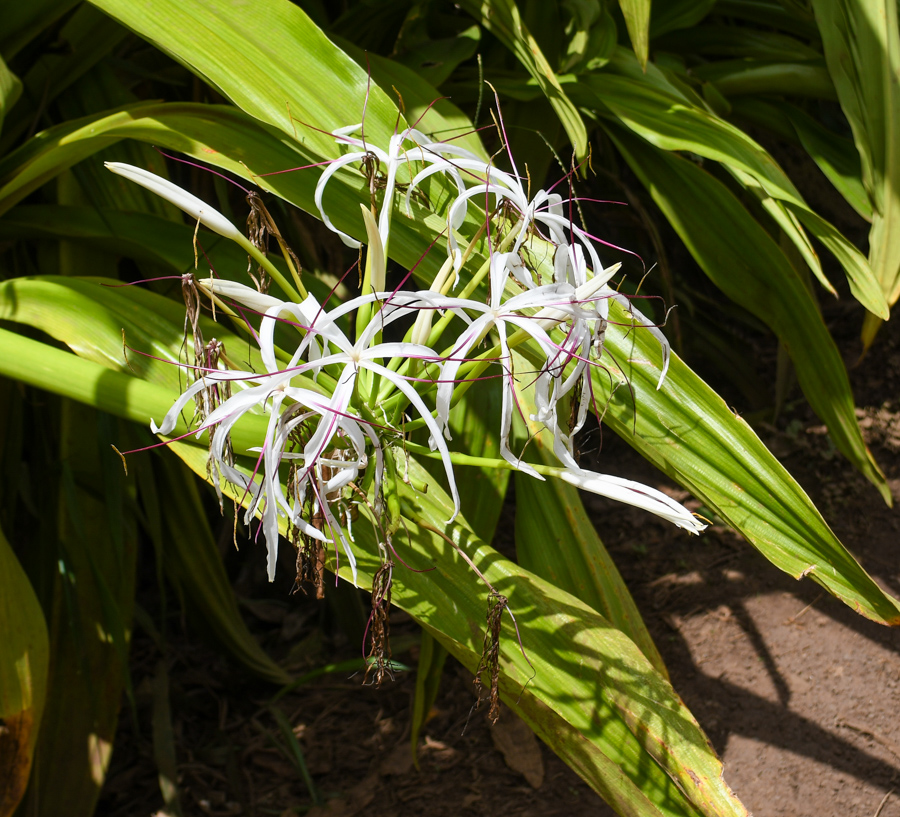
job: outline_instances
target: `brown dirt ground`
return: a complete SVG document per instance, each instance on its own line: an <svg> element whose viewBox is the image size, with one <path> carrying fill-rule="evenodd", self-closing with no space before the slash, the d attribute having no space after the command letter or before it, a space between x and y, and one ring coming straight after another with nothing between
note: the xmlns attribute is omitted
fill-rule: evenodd
<svg viewBox="0 0 900 817"><path fill-rule="evenodd" d="M726 780L756 815L900 817L900 633L866 621L807 581L797 582L780 572L731 531L715 526L699 539L685 536L644 515L590 496L587 501L670 669L672 681L724 759ZM279 731L265 705L274 688L252 682L194 637L174 638L169 662L180 796L184 815L432 815L604 815L612 813L580 779L544 747L523 737L508 714L493 731L474 704L471 676L449 661L438 700L420 745L420 768L413 768L407 749L414 672L402 672L378 690L347 673L328 675L285 697L279 705L295 731L322 806L316 806L297 768L272 741ZM898 516L835 452L816 419L799 405L761 433L816 502L841 539L885 588L900 596ZM151 741L150 684L158 656L151 640L138 630L132 646L138 729L126 706L99 815L150 815L162 808ZM900 499L900 323L884 329L872 354L850 372L868 442ZM255 631L272 654L301 656L291 668L298 671L354 656L351 642L330 624L317 603L276 587L275 595L248 614ZM606 434L602 461L604 469L659 485L662 479L622 442ZM840 306L827 316L848 354L855 358L859 312ZM258 598L265 585L247 562L237 583L241 593ZM393 615L395 644L416 632L410 621ZM415 647L395 657L414 666Z"/></svg>

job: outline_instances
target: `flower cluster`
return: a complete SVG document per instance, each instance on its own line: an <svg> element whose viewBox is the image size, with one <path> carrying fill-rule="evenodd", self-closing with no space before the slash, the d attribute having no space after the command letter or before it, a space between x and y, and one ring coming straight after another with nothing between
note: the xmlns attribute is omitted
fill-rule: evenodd
<svg viewBox="0 0 900 817"><path fill-rule="evenodd" d="M538 479L556 477L580 488L638 506L694 533L704 525L682 506L652 487L582 469L573 451L573 437L582 427L593 399L591 374L602 356L611 299L623 302L635 321L660 340L663 362L658 388L664 385L669 349L663 334L608 285L618 265L604 270L592 237L563 213L567 202L558 194L542 190L530 197L513 163L510 173L452 143L434 141L413 127L394 135L385 150L353 135L361 126L334 131L337 142L351 148L323 171L314 198L324 224L353 246L360 244L334 226L325 209L326 185L341 169L359 163L368 182L372 205L361 209L368 246L361 294L337 304L333 295L321 301L300 286L283 300L237 283L213 278L195 282L217 304L234 304L259 316L258 328L249 329L259 349L264 371L240 371L223 364L198 368L196 380L181 394L154 433L171 435L183 410L212 390L226 396L204 415L196 435L208 430L213 470L244 493L245 519L259 518L267 546L269 579L274 576L281 520L307 541L338 544L355 574L351 519L361 510L383 531L390 529L390 451L400 446L442 460L455 517L461 508L453 463L487 460L450 451L450 410L470 386L492 376L503 384L498 467L520 470ZM446 208L447 257L429 289L388 289L386 265L394 207L409 217L427 179L436 176L446 179L452 200ZM246 246L248 240L216 211L165 180L137 168L110 162L107 167L172 201L209 228ZM511 432L517 411L544 429L560 464L554 467L525 463L512 448ZM266 432L256 449L255 468L239 466L230 451L230 432L248 412L267 416ZM489 248L481 267L462 280L478 242ZM410 443L411 430L428 429L430 448ZM516 354L525 354L530 370L516 372ZM283 275L277 276L282 289L292 289ZM381 203L377 221L373 213L380 190ZM482 229L471 213L478 205ZM343 212L343 225L353 221Z"/></svg>

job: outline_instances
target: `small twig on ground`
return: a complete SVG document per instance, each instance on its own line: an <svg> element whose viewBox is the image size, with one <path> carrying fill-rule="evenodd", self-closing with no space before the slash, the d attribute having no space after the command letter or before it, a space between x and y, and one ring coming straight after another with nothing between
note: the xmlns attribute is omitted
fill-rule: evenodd
<svg viewBox="0 0 900 817"><path fill-rule="evenodd" d="M824 597L825 593L820 593L813 601L804 607L801 611L784 622L784 626L787 626L796 622L811 608Z"/></svg>
<svg viewBox="0 0 900 817"><path fill-rule="evenodd" d="M895 790L894 788L891 788L884 796L881 801L873 816L874 817L879 817L880 814L886 802L890 796Z"/></svg>

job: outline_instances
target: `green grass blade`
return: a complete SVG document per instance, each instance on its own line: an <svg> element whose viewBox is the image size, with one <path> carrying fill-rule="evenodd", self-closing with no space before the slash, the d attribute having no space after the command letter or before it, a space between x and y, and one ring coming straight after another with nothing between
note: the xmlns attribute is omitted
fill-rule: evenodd
<svg viewBox="0 0 900 817"><path fill-rule="evenodd" d="M303 779L314 805L320 807L323 803L323 799L310 774L303 751L291 726L283 712L277 706L271 705L268 709L275 720L286 743L286 747L276 742L278 747L289 761L294 764Z"/></svg>

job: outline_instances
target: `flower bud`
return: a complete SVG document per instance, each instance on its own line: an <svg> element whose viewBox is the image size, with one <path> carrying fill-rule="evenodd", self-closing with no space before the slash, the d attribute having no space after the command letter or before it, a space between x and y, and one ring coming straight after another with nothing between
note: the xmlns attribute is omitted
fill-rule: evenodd
<svg viewBox="0 0 900 817"><path fill-rule="evenodd" d="M139 167L119 162L105 162L105 167L115 173L142 186L178 207L211 230L223 236L242 243L245 241L243 234L223 215L206 203L166 179Z"/></svg>

